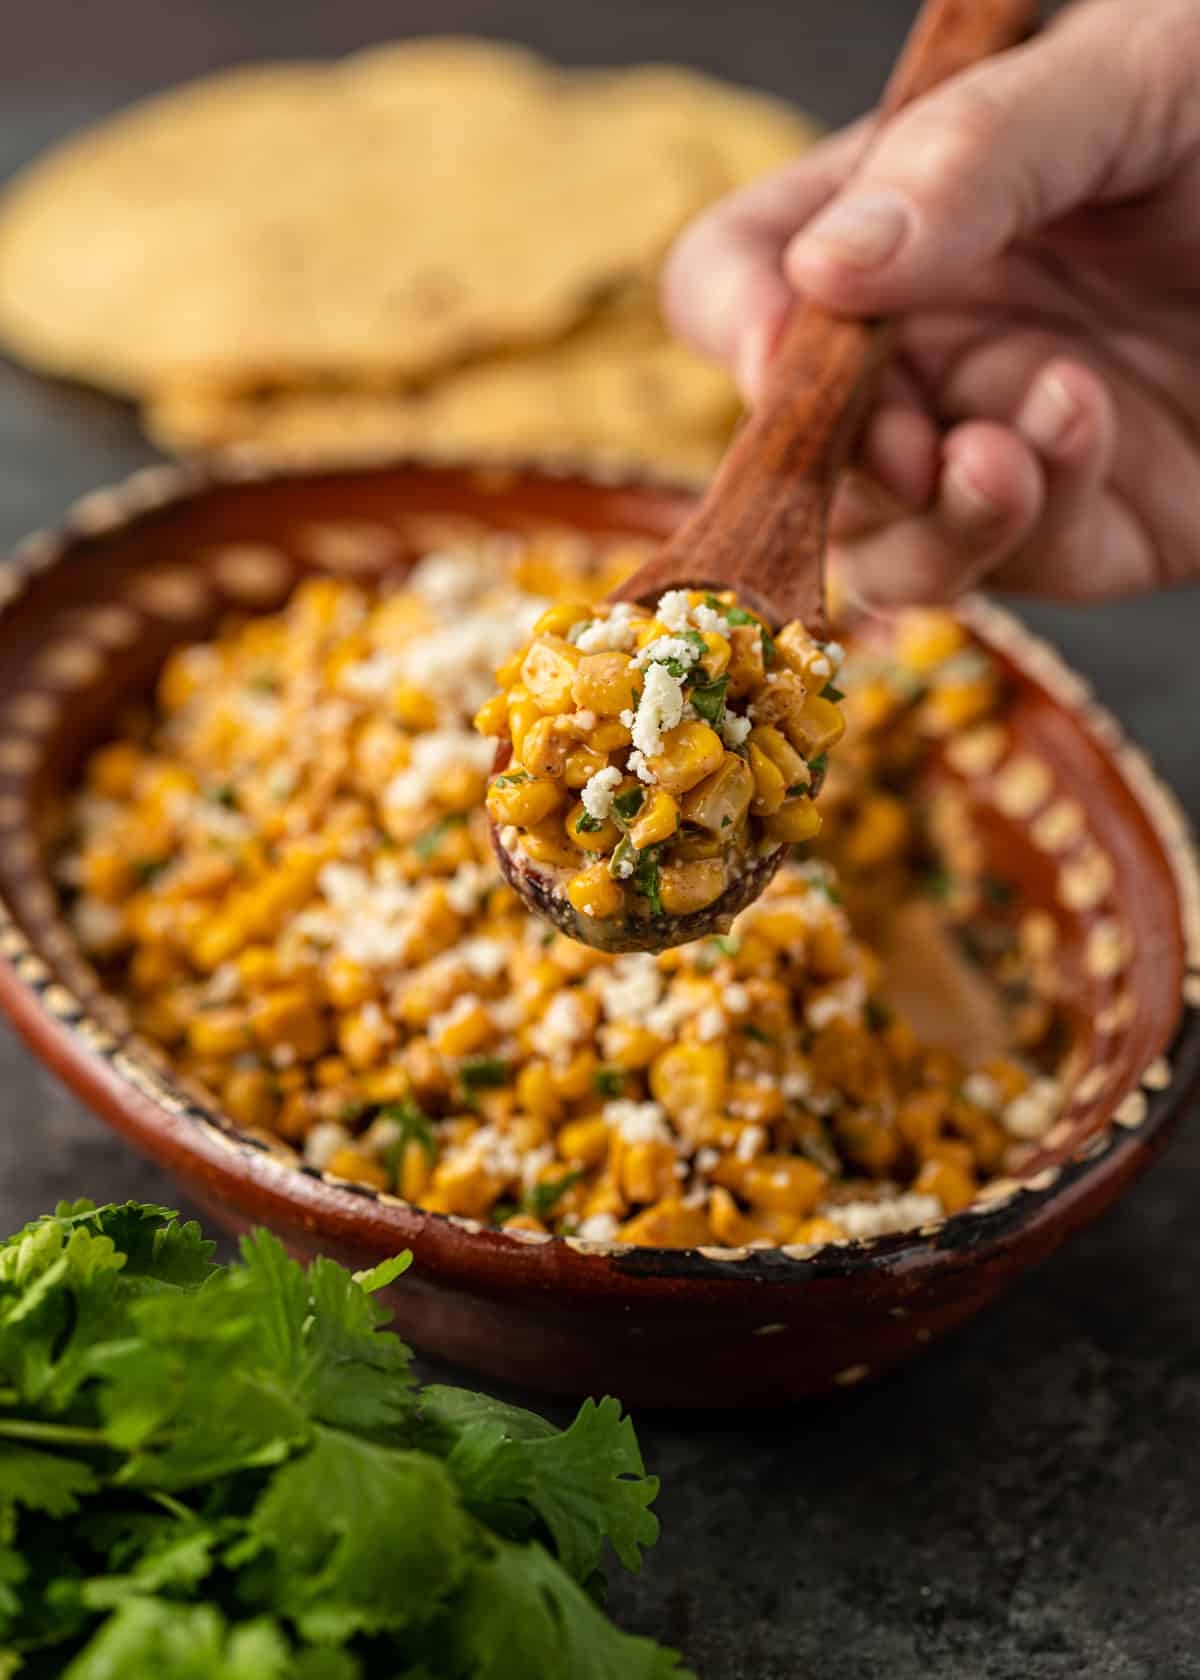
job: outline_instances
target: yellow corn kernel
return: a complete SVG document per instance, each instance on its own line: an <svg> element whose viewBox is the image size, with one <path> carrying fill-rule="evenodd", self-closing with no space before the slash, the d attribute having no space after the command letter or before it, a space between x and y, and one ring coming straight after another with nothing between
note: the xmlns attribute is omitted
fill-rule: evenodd
<svg viewBox="0 0 1200 1680"><path fill-rule="evenodd" d="M131 742L117 741L103 747L94 754L87 768L87 783L98 795L115 800L125 799L132 795L138 773L144 762L142 752Z"/></svg>
<svg viewBox="0 0 1200 1680"><path fill-rule="evenodd" d="M521 845L528 856L537 862L563 868L572 868L580 862L579 850L568 841L563 825L555 818L528 828L521 837Z"/></svg>
<svg viewBox="0 0 1200 1680"><path fill-rule="evenodd" d="M547 1063L540 1060L530 1060L521 1067L516 1079L515 1089L518 1106L530 1114L549 1121L558 1121L562 1112L562 1103L555 1088L554 1081Z"/></svg>
<svg viewBox="0 0 1200 1680"><path fill-rule="evenodd" d="M394 1030L377 1003L372 1001L342 1017L337 1026L337 1041L340 1052L354 1070L367 1069L379 1061L394 1043L395 1035Z"/></svg>
<svg viewBox="0 0 1200 1680"><path fill-rule="evenodd" d="M766 817L773 815L782 807L787 793L787 784L780 770L757 743L751 741L749 747L749 764L754 783L754 795L750 806L755 815Z"/></svg>
<svg viewBox="0 0 1200 1680"><path fill-rule="evenodd" d="M499 688L503 690L515 690L519 685L520 673L526 649L522 647L514 652L494 670L494 676Z"/></svg>
<svg viewBox="0 0 1200 1680"><path fill-rule="evenodd" d="M725 889L725 866L721 857L712 857L666 865L660 872L660 890L663 907L668 914L683 915L704 908L717 900Z"/></svg>
<svg viewBox="0 0 1200 1680"><path fill-rule="evenodd" d="M425 1206L436 1206L438 1210L478 1218L486 1214L503 1189L503 1182L486 1171L473 1155L450 1154L440 1161L434 1171L432 1181L432 1195L425 1199Z"/></svg>
<svg viewBox="0 0 1200 1680"><path fill-rule="evenodd" d="M597 1060L595 1052L588 1047L576 1052L565 1065L552 1067L552 1075L558 1095L566 1102L575 1102L592 1092ZM587 994L578 994L581 1000Z"/></svg>
<svg viewBox="0 0 1200 1680"><path fill-rule="evenodd" d="M610 874L605 863L596 863L574 875L567 885L566 896L573 907L583 915L604 919L617 915L622 908L623 896L621 886Z"/></svg>
<svg viewBox="0 0 1200 1680"><path fill-rule="evenodd" d="M819 690L829 679L830 662L820 647L799 620L793 620L779 630L774 638L776 663L797 675L808 685ZM818 663L825 674L819 674L814 668Z"/></svg>
<svg viewBox="0 0 1200 1680"><path fill-rule="evenodd" d="M287 1046L302 1060L310 1060L321 1054L328 1041L328 1030L315 1001L305 987L293 986L263 994L252 1002L250 1012L251 1023L256 1040L268 1048Z"/></svg>
<svg viewBox="0 0 1200 1680"><path fill-rule="evenodd" d="M996 1171L1002 1163L1009 1144L1008 1136L995 1118L969 1102L958 1100L951 1104L949 1115L949 1127L970 1144L976 1167L985 1175Z"/></svg>
<svg viewBox="0 0 1200 1680"><path fill-rule="evenodd" d="M503 737L508 731L509 697L504 691L499 691L491 696L477 711L473 720L473 727L479 734L492 738Z"/></svg>
<svg viewBox="0 0 1200 1680"><path fill-rule="evenodd" d="M655 788L648 791L634 821L630 827L630 838L635 848L642 849L662 842L674 835L679 825L679 807L675 799L662 788Z"/></svg>
<svg viewBox="0 0 1200 1680"><path fill-rule="evenodd" d="M636 647L639 651L661 637L669 636L673 634L662 622L652 617L647 617L637 622L635 636Z"/></svg>
<svg viewBox="0 0 1200 1680"><path fill-rule="evenodd" d="M555 1140L559 1158L573 1165L591 1168L600 1166L607 1157L613 1135L607 1123L598 1116L571 1121L560 1128Z"/></svg>
<svg viewBox="0 0 1200 1680"><path fill-rule="evenodd" d="M576 801L569 810L565 824L565 832L571 843L582 851L610 853L620 840L620 830L610 818L601 820L598 827L594 826L596 820L591 818L582 801ZM586 824L581 830L580 823Z"/></svg>
<svg viewBox="0 0 1200 1680"><path fill-rule="evenodd" d="M919 724L927 733L940 737L964 728L988 714L997 700L995 683L990 671L974 678L936 684L922 702L919 711Z"/></svg>
<svg viewBox="0 0 1200 1680"><path fill-rule="evenodd" d="M731 655L731 645L724 635L711 631L700 632L706 649L699 662L709 681L714 681L725 673L730 665Z"/></svg>
<svg viewBox="0 0 1200 1680"><path fill-rule="evenodd" d="M1001 1056L992 1058L985 1062L981 1070L997 1085L1002 1102L1006 1104L1016 1099L1028 1089L1030 1082L1029 1073L1011 1058Z"/></svg>
<svg viewBox="0 0 1200 1680"><path fill-rule="evenodd" d="M431 1162L429 1153L424 1144L415 1138L410 1138L405 1144L398 1163L397 1191L405 1200L416 1202L424 1192L430 1182L431 1172Z"/></svg>
<svg viewBox="0 0 1200 1680"><path fill-rule="evenodd" d="M603 1036L603 1046L606 1060L625 1071L634 1071L647 1067L663 1047L663 1039L643 1025L629 1020L619 1020L605 1025Z"/></svg>
<svg viewBox="0 0 1200 1680"><path fill-rule="evenodd" d="M618 717L620 713L633 708L635 692L639 684L638 673L627 655L615 650L584 655L580 660L573 684L572 695L576 706L583 710L592 711L604 717Z"/></svg>
<svg viewBox="0 0 1200 1680"><path fill-rule="evenodd" d="M561 774L565 765L569 743L555 728L555 719L544 715L524 733L519 754L520 763L535 777L555 777Z"/></svg>
<svg viewBox="0 0 1200 1680"><path fill-rule="evenodd" d="M685 820L720 836L727 836L736 831L743 821L755 792L755 780L750 766L738 754L727 752L719 768L685 795L682 802L682 813Z"/></svg>
<svg viewBox="0 0 1200 1680"><path fill-rule="evenodd" d="M814 802L806 796L798 796L785 804L780 810L764 819L764 831L772 839L789 844L801 843L811 839L820 831L822 818Z"/></svg>
<svg viewBox="0 0 1200 1680"><path fill-rule="evenodd" d="M270 1075L264 1069L250 1068L236 1068L229 1075L223 1086L222 1095L223 1106L231 1119L242 1128L265 1130L271 1125L277 1105Z"/></svg>
<svg viewBox="0 0 1200 1680"><path fill-rule="evenodd" d="M765 677L764 648L760 628L756 623L731 627L729 636L730 656L728 667L729 683L727 694L730 699L742 698L755 693L762 687Z"/></svg>
<svg viewBox="0 0 1200 1680"><path fill-rule="evenodd" d="M895 1121L897 1132L912 1152L923 1159L939 1139L949 1104L949 1093L943 1089L913 1092L897 1106Z"/></svg>
<svg viewBox="0 0 1200 1680"><path fill-rule="evenodd" d="M302 1139L312 1127L317 1117L315 1112L311 1093L303 1089L286 1089L282 1076L279 1082L281 1090L285 1092L276 1113L274 1128L281 1136L293 1143Z"/></svg>
<svg viewBox="0 0 1200 1680"><path fill-rule="evenodd" d="M674 1119L684 1123L715 1115L722 1109L725 1099L727 1079L727 1055L722 1045L705 1043L673 1046L661 1052L650 1065L649 1082L652 1095Z"/></svg>
<svg viewBox="0 0 1200 1680"><path fill-rule="evenodd" d="M844 839L844 854L847 866L855 870L869 870L900 855L906 845L910 830L909 812L902 800L890 792L881 789L870 792L864 800L854 821Z"/></svg>
<svg viewBox="0 0 1200 1680"><path fill-rule="evenodd" d="M358 1090L364 1100L373 1104L400 1102L412 1094L412 1083L404 1067L394 1065L363 1072L358 1080Z"/></svg>
<svg viewBox="0 0 1200 1680"><path fill-rule="evenodd" d="M166 945L142 945L135 950L131 960L129 973L130 983L136 991L149 993L153 992L179 979L183 972L177 955Z"/></svg>
<svg viewBox="0 0 1200 1680"><path fill-rule="evenodd" d="M330 1004L339 1009L354 1008L376 995L379 988L378 978L362 964L342 954L335 954L328 962L323 975L326 995Z"/></svg>
<svg viewBox="0 0 1200 1680"><path fill-rule="evenodd" d="M588 733L588 744L597 752L607 754L620 748L631 744L632 737L630 729L615 718L602 718Z"/></svg>
<svg viewBox="0 0 1200 1680"><path fill-rule="evenodd" d="M818 1215L803 1220L795 1227L790 1239L793 1244L819 1246L847 1241L847 1235L843 1227L834 1220L827 1217Z"/></svg>
<svg viewBox="0 0 1200 1680"><path fill-rule="evenodd" d="M567 754L562 772L562 777L567 787L573 789L581 789L593 776L608 767L607 755L586 746L577 746Z"/></svg>
<svg viewBox="0 0 1200 1680"><path fill-rule="evenodd" d="M243 1008L231 1007L201 1011L194 1015L187 1030L188 1047L198 1056L218 1058L231 1056L249 1048L251 1041L247 1014Z"/></svg>
<svg viewBox="0 0 1200 1680"><path fill-rule="evenodd" d="M324 1170L327 1175L369 1185L382 1190L391 1188L391 1178L386 1168L379 1162L371 1159L352 1146L343 1146L334 1153L327 1163Z"/></svg>
<svg viewBox="0 0 1200 1680"><path fill-rule="evenodd" d="M430 1042L437 1054L454 1058L470 1055L489 1042L495 1034L489 1013L482 1003L475 1001L462 1008L464 1000L460 1000L439 1023L431 1023Z"/></svg>
<svg viewBox="0 0 1200 1680"><path fill-rule="evenodd" d="M350 1070L344 1060L336 1055L328 1055L317 1061L310 1071L317 1086L324 1090L340 1089L344 1090L351 1084L352 1078Z"/></svg>
<svg viewBox="0 0 1200 1680"><path fill-rule="evenodd" d="M720 736L703 721L689 720L679 724L664 734L660 752L649 759L648 763L659 784L669 792L678 795L695 786L719 767L725 755L725 749Z"/></svg>
<svg viewBox="0 0 1200 1680"><path fill-rule="evenodd" d="M742 1194L756 1207L799 1216L807 1215L821 1199L829 1182L828 1175L813 1163L800 1157L768 1154L758 1157L746 1166L742 1184Z"/></svg>
<svg viewBox="0 0 1200 1680"><path fill-rule="evenodd" d="M559 636L539 636L532 642L522 662L521 677L526 690L543 713L550 714L571 711L573 685L581 660L579 650Z"/></svg>
<svg viewBox="0 0 1200 1680"><path fill-rule="evenodd" d="M931 1157L922 1166L914 1182L914 1191L936 1197L947 1214L957 1213L971 1204L978 1190L978 1184L972 1172L954 1161L939 1157Z"/></svg>
<svg viewBox="0 0 1200 1680"><path fill-rule="evenodd" d="M88 895L110 904L117 903L128 895L134 883L131 861L127 853L114 846L94 844L87 848L82 857L81 886Z"/></svg>
<svg viewBox="0 0 1200 1680"><path fill-rule="evenodd" d="M897 656L901 664L919 674L925 674L960 651L967 643L967 633L948 612L940 609L909 608L899 614L895 627L895 644Z"/></svg>
<svg viewBox="0 0 1200 1680"><path fill-rule="evenodd" d="M618 1137L613 1143L614 1169L623 1195L630 1202L652 1202L673 1192L677 1182L674 1170L678 1158L673 1146L665 1140L650 1140L626 1143Z"/></svg>
<svg viewBox="0 0 1200 1680"><path fill-rule="evenodd" d="M530 828L546 819L561 805L565 797L564 789L554 780L529 778L526 773L517 773L522 779L502 778L494 779L488 789L486 800L488 811L498 824Z"/></svg>
<svg viewBox="0 0 1200 1680"><path fill-rule="evenodd" d="M901 1155L900 1135L894 1125L874 1117L868 1112L844 1107L838 1114L834 1127L838 1140L852 1161L874 1177L886 1177L895 1166Z"/></svg>
<svg viewBox="0 0 1200 1680"><path fill-rule="evenodd" d="M711 1190L708 1205L708 1214L713 1234L718 1244L725 1246L741 1246L748 1241L747 1230L749 1223L742 1214L732 1194L725 1187L717 1186Z"/></svg>
<svg viewBox="0 0 1200 1680"><path fill-rule="evenodd" d="M594 617L592 609L578 602L556 602L545 610L534 624L532 633L534 637L545 635L564 636L574 624L581 623Z"/></svg>
<svg viewBox="0 0 1200 1680"><path fill-rule="evenodd" d="M838 705L822 696L810 693L805 699L799 717L786 728L789 739L809 758L819 755L835 745L845 733L845 718Z"/></svg>
<svg viewBox="0 0 1200 1680"><path fill-rule="evenodd" d="M648 1208L618 1228L618 1239L629 1243L661 1247L683 1248L703 1246L711 1241L711 1229L707 1216L701 1209L686 1207L678 1195L664 1198L654 1206Z"/></svg>
<svg viewBox="0 0 1200 1680"><path fill-rule="evenodd" d="M402 681L393 688L390 697L391 710L395 718L404 728L414 731L429 730L436 726L438 719L438 710L436 702L431 694L412 683Z"/></svg>
<svg viewBox="0 0 1200 1680"><path fill-rule="evenodd" d="M760 724L753 728L748 738L750 744L758 747L780 772L785 788L809 786L810 774L807 764L779 729L770 724Z"/></svg>
<svg viewBox="0 0 1200 1680"><path fill-rule="evenodd" d="M510 690L508 696L508 732L512 741L514 756L519 757L526 733L544 715L522 685Z"/></svg>
<svg viewBox="0 0 1200 1680"><path fill-rule="evenodd" d="M156 692L159 705L169 714L178 711L221 671L221 656L214 648L198 645L179 648L169 655L159 678Z"/></svg>
<svg viewBox="0 0 1200 1680"><path fill-rule="evenodd" d="M755 1080L733 1079L729 1086L728 1100L732 1110L740 1119L755 1125L769 1125L783 1117L786 1107L786 1100L778 1084L762 1084Z"/></svg>

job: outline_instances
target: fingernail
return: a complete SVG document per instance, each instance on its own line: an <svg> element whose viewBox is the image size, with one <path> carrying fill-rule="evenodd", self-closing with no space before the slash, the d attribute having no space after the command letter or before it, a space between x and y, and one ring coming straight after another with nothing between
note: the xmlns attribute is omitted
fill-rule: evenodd
<svg viewBox="0 0 1200 1680"><path fill-rule="evenodd" d="M903 239L909 221L908 206L891 192L861 193L838 202L817 218L796 243L796 257L815 256L821 260L855 268L869 269L878 266L891 256Z"/></svg>
<svg viewBox="0 0 1200 1680"><path fill-rule="evenodd" d="M1067 385L1056 372L1049 371L1037 378L1018 415L1017 430L1030 442L1040 448L1048 450L1059 446L1081 415L1081 407Z"/></svg>
<svg viewBox="0 0 1200 1680"><path fill-rule="evenodd" d="M971 528L984 528L996 522L1001 516L1002 510L988 495L981 490L959 462L954 461L947 467L943 483L943 494L954 523Z"/></svg>
<svg viewBox="0 0 1200 1680"><path fill-rule="evenodd" d="M752 406L759 396L774 337L772 326L762 323L757 323L743 334L736 350L734 361L735 378L744 400Z"/></svg>

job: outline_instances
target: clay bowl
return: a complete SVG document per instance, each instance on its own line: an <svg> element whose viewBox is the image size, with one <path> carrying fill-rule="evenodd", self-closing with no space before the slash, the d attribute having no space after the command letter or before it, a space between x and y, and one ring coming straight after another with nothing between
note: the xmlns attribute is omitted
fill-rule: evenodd
<svg viewBox="0 0 1200 1680"><path fill-rule="evenodd" d="M557 1393L614 1392L633 1404L698 1406L776 1403L853 1384L884 1371L968 1318L1115 1198L1158 1150L1200 1086L1200 885L1183 819L1140 755L1052 653L991 606L968 607L970 627L1008 671L1013 699L1004 719L952 742L943 771L963 786L986 847L1029 904L1053 918L1074 1003L1078 1076L1069 1108L1019 1178L990 1185L983 1204L915 1233L818 1251L662 1251L499 1233L298 1167L286 1147L239 1133L177 1086L164 1059L130 1034L118 1003L105 996L58 914L43 853L49 811L124 699L146 688L173 643L207 633L224 611L275 606L302 573L315 570L393 571L451 520L498 528L566 526L601 535L666 536L688 504L682 492L522 470L480 472L403 463L297 475L232 474L220 479L156 468L76 506L62 532L28 541L0 580L0 1002L33 1050L117 1131L176 1175L188 1196L233 1230L264 1221L303 1256L327 1251L359 1267L408 1245L417 1263L393 1295L398 1329L417 1346L490 1377Z"/></svg>

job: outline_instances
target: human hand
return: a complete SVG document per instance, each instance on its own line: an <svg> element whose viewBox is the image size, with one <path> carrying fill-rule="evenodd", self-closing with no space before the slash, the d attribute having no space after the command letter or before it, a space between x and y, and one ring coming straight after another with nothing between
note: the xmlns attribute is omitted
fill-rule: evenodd
<svg viewBox="0 0 1200 1680"><path fill-rule="evenodd" d="M701 350L728 363L752 402L796 291L841 314L888 314L898 320L898 351L831 514L831 547L852 590L873 607L946 599L986 577L998 587L1080 602L1200 579L1200 56L1200 0L1157 0L1153 6L1085 0L1034 41L965 73L892 118L875 145L871 119L833 136L787 168L723 200L683 234L666 267L663 298L673 327Z"/></svg>

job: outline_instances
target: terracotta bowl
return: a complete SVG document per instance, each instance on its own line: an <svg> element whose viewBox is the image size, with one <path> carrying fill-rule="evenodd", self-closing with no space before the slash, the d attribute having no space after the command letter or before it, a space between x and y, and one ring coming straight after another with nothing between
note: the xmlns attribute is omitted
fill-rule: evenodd
<svg viewBox="0 0 1200 1680"><path fill-rule="evenodd" d="M399 1330L417 1346L488 1376L562 1394L611 1391L634 1404L698 1406L774 1403L857 1383L895 1364L967 1319L1114 1199L1160 1147L1200 1086L1200 885L1185 825L1172 799L1078 678L1006 616L982 604L966 609L973 632L1009 672L1013 700L1003 722L977 728L951 743L944 770L964 787L986 846L1024 897L1053 918L1074 1002L1078 1077L1069 1107L1020 1177L989 1184L980 1205L915 1233L821 1250L651 1250L497 1232L299 1167L287 1147L244 1135L178 1088L163 1057L131 1034L119 1003L105 996L58 913L44 853L50 810L124 699L146 688L173 643L207 633L227 610L275 607L305 571L393 572L450 520L494 528L569 527L601 535L665 536L688 504L678 491L522 470L479 472L403 463L297 475L231 474L218 480L171 469L152 470L76 506L62 532L29 540L0 579L0 1002L33 1050L115 1129L176 1175L189 1196L234 1230L265 1221L303 1255L324 1251L361 1266L408 1245L417 1263L393 1296Z"/></svg>

